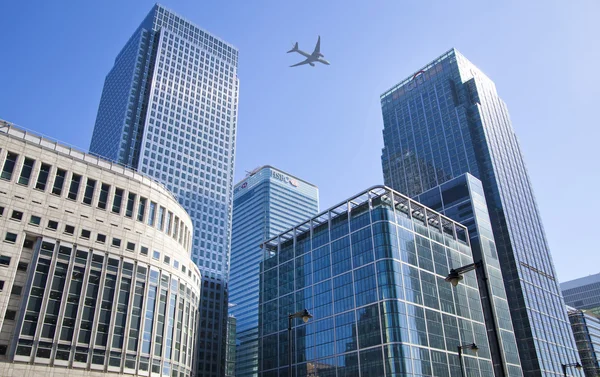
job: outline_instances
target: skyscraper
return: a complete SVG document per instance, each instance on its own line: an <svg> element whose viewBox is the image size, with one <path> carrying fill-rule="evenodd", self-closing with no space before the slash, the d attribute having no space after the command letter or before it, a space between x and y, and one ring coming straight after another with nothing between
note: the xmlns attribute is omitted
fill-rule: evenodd
<svg viewBox="0 0 600 377"><path fill-rule="evenodd" d="M191 216L194 227L192 257L202 273L203 283L200 317L197 365L201 376L222 376L224 372L225 340L227 317L227 280L229 261L230 233L238 92L237 62L238 52L233 46L201 29L190 22L159 5L156 4L117 56L113 67L106 77L90 148L91 152L129 166L160 181L175 194L178 200Z"/></svg>
<svg viewBox="0 0 600 377"><path fill-rule="evenodd" d="M381 95L384 126L382 160L385 184L405 194L415 196L464 173L470 173L482 181L512 316L524 376L555 376L562 374L561 360L576 360L577 353L536 202L520 148L512 127L506 106L497 93L493 82L456 50L452 49Z"/></svg>
<svg viewBox="0 0 600 377"><path fill-rule="evenodd" d="M449 270L474 262L466 227L385 186L374 186L305 221L267 241L263 246L264 260L261 264L260 307L260 376L355 376L359 377L406 376L460 376L463 368L463 376L492 376L493 369L475 271L467 272L462 282L455 287L444 280ZM298 318L288 323L288 313L301 313L305 308L313 317L305 323ZM474 343L479 349L478 353L472 352Z"/></svg>
<svg viewBox="0 0 600 377"><path fill-rule="evenodd" d="M259 292L259 266L263 256L260 244L274 236L315 215L318 211L319 204L317 187L305 181L270 166L264 166L253 171L245 178L235 185L234 192L231 261L230 302L235 305L230 311L237 317L237 328L236 377L258 376L258 314Z"/></svg>

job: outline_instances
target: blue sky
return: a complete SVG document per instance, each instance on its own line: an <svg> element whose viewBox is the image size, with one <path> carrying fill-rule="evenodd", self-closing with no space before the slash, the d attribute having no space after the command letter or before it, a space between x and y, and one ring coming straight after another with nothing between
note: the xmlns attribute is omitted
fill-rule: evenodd
<svg viewBox="0 0 600 377"><path fill-rule="evenodd" d="M165 0L164 5L239 48L240 104L236 166L236 182L257 165L271 164L320 186L322 210L365 188L383 181L380 162L382 122L378 95L453 46L494 80L501 97L506 101L529 168L559 278L565 280L600 272L600 251L593 238L598 227L600 173L598 151L599 129L600 77L597 66L600 59L600 23L596 22L600 9L599 1L506 1L496 2L462 1L445 2L387 1L185 1ZM3 29L0 35L0 118L82 148L88 149L104 79L120 49L153 5L152 1L38 1L0 1ZM311 50L319 33L322 37L322 51L332 66L287 68L301 57L285 53L296 40L305 50Z"/></svg>

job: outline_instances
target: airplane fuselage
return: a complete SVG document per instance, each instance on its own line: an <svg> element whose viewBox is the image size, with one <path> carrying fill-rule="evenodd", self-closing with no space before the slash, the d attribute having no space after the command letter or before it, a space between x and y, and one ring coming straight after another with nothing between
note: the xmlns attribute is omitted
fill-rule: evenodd
<svg viewBox="0 0 600 377"><path fill-rule="evenodd" d="M311 65L311 67L315 65L311 63L317 62L328 65L330 65L330 64L327 60L320 58L321 54L310 54L304 51L298 49L294 51L302 55L306 58L307 58L307 63Z"/></svg>

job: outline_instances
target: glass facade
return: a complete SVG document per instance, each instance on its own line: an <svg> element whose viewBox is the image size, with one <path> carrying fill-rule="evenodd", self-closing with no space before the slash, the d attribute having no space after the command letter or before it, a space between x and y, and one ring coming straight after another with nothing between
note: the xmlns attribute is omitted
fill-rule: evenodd
<svg viewBox="0 0 600 377"><path fill-rule="evenodd" d="M561 360L573 360L577 353L541 220L519 144L513 130L505 103L499 97L493 82L453 48L382 95L381 102L384 126L382 160L385 184L410 196L418 195L455 177L468 172L482 181L513 322L522 368L525 376L557 376L562 374Z"/></svg>
<svg viewBox="0 0 600 377"><path fill-rule="evenodd" d="M561 283L561 287L564 298L567 305L580 309L587 309L596 311L600 315L600 273Z"/></svg>
<svg viewBox="0 0 600 377"><path fill-rule="evenodd" d="M225 377L235 377L236 353L236 318L230 314L228 318L228 324L226 341L227 345L226 354L226 360Z"/></svg>
<svg viewBox="0 0 600 377"><path fill-rule="evenodd" d="M233 211L230 292L230 302L234 305L230 310L237 318L237 336L236 377L258 376L258 314L260 263L262 259L261 243L318 213L318 188L270 166L264 166L255 170L235 186Z"/></svg>
<svg viewBox="0 0 600 377"><path fill-rule="evenodd" d="M508 302L486 202L481 181L467 173L425 192L414 199L464 225L468 228L470 241L474 259L482 262L482 266L476 270L485 319L496 376L522 376L522 372Z"/></svg>
<svg viewBox="0 0 600 377"><path fill-rule="evenodd" d="M377 186L363 192L270 240L263 245L264 259L261 264L260 301L260 376L288 376L288 362L292 362L295 376L462 376L457 347L474 342L479 348L478 354L464 349L462 362L468 376L489 376L494 373L475 271L466 273L463 281L455 289L445 280L448 270L473 263L467 228L386 187ZM297 318L292 327L292 361L288 355L288 314L306 309L314 316L306 324Z"/></svg>
<svg viewBox="0 0 600 377"><path fill-rule="evenodd" d="M586 377L596 377L600 376L600 317L578 309L568 307L568 315L576 342L581 362Z"/></svg>
<svg viewBox="0 0 600 377"><path fill-rule="evenodd" d="M227 277L229 266L230 229L232 210L234 152L236 136L238 89L237 62L238 52L235 47L203 30L160 5L155 5L151 11L115 59L115 63L106 78L90 147L91 152L132 167L166 185L176 196L193 220L194 230L192 257L200 269L204 280L199 333L198 359L199 373L204 376L221 376L224 372L227 311Z"/></svg>

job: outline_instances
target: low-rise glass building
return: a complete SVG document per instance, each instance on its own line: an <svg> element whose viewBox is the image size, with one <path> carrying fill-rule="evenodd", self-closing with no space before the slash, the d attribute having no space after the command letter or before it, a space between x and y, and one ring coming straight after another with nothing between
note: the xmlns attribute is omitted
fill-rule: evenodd
<svg viewBox="0 0 600 377"><path fill-rule="evenodd" d="M462 359L467 376L492 376L493 369L481 302L474 271L467 272L460 284L454 288L445 279L451 269L474 263L466 227L385 186L375 186L263 243L264 259L261 265L259 320L259 345L260 375L266 377L289 376L288 367L290 361L297 376L461 376L458 346L476 343L479 349L478 354L464 348ZM292 360L289 359L288 314L307 309L313 316L307 323L295 318L291 332Z"/></svg>
<svg viewBox="0 0 600 377"><path fill-rule="evenodd" d="M584 310L580 310L572 307L567 307L568 311L568 315L576 342L579 354L584 371L586 377L596 377L600 376L600 318Z"/></svg>

